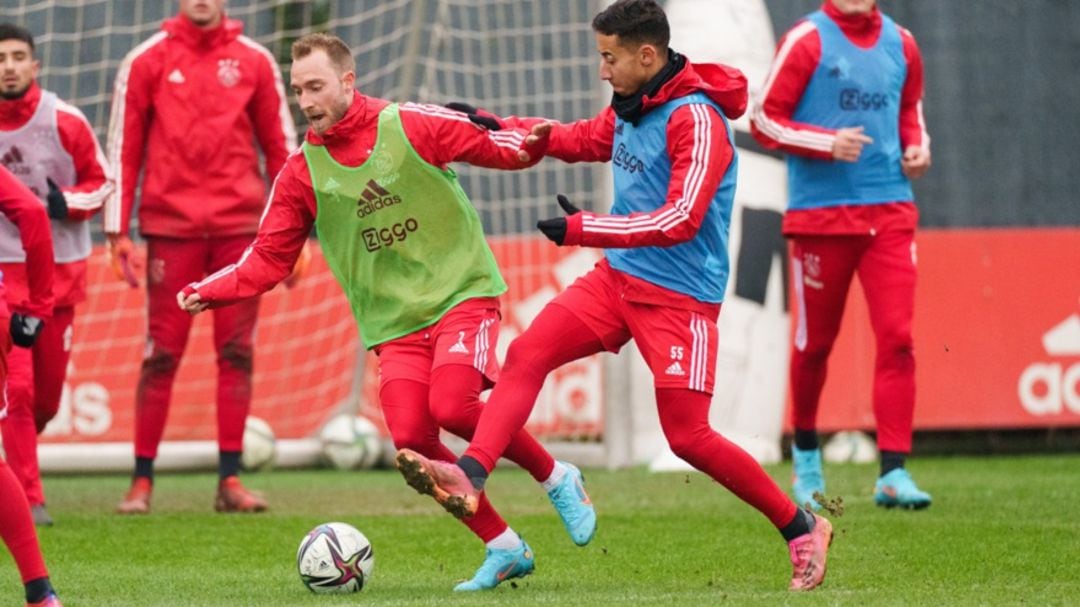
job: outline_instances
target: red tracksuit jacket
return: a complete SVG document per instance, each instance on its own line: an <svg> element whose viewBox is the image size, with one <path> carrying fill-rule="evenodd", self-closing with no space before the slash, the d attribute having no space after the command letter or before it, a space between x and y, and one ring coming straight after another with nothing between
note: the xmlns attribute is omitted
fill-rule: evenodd
<svg viewBox="0 0 1080 607"><path fill-rule="evenodd" d="M109 130L108 153L118 188L105 207L105 232L128 234L139 172L144 174L139 212L140 234L181 238L255 234L263 207L265 187L253 141L258 141L266 160L266 171L272 178L281 168L289 151L295 146L295 132L279 68L269 51L241 33L242 22L227 19L214 30L202 31L182 15L163 22L161 31L135 48L126 57L117 76Z"/></svg>

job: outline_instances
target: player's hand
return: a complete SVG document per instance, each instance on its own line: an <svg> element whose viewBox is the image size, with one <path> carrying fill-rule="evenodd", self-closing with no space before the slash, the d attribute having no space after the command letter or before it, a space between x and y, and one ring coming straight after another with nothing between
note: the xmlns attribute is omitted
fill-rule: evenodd
<svg viewBox="0 0 1080 607"><path fill-rule="evenodd" d="M931 154L929 150L920 146L912 146L906 147L902 159L902 172L910 179L917 179L922 177L927 172L931 165Z"/></svg>
<svg viewBox="0 0 1080 607"><path fill-rule="evenodd" d="M855 127L841 128L836 131L835 138L832 149L832 155L835 160L847 162L857 162L861 154L864 145L868 145L873 143L873 139L864 134L864 126Z"/></svg>
<svg viewBox="0 0 1080 607"><path fill-rule="evenodd" d="M523 163L530 163L534 158L538 158L546 152L548 140L553 125L549 122L542 122L534 125L524 140L524 147L518 151L518 159Z"/></svg>
<svg viewBox="0 0 1080 607"><path fill-rule="evenodd" d="M43 320L33 316L17 313L13 313L10 318L9 329L12 341L17 346L24 348L29 348L33 346L42 331L44 324Z"/></svg>
<svg viewBox="0 0 1080 607"><path fill-rule="evenodd" d="M311 261L312 255L310 245L310 241L306 241L302 248L299 256L296 261L290 274L285 278L283 282L287 289L293 289L307 273Z"/></svg>
<svg viewBox="0 0 1080 607"><path fill-rule="evenodd" d="M107 234L107 248L111 265L118 278L126 281L132 289L138 288L140 284L138 274L145 269L145 260L128 236L119 234Z"/></svg>
<svg viewBox="0 0 1080 607"><path fill-rule="evenodd" d="M490 131L496 131L501 130L506 127L501 118L487 111L466 103L457 101L444 104L447 108L464 113L468 116L469 120L475 124Z"/></svg>
<svg viewBox="0 0 1080 607"><path fill-rule="evenodd" d="M550 240L561 246L565 241L567 229L567 221L565 217L559 217L555 218L537 221L537 228ZM581 210L570 202L566 196L559 194L557 198L558 203L567 215L573 215L579 213Z"/></svg>
<svg viewBox="0 0 1080 607"><path fill-rule="evenodd" d="M195 289L193 285L189 285L177 293L177 301L180 308L193 316L205 310L209 307L208 303L202 301L201 297Z"/></svg>
<svg viewBox="0 0 1080 607"><path fill-rule="evenodd" d="M52 219L62 220L67 218L68 214L68 207L66 199L63 193L52 179L48 177L46 178L48 189L48 193L46 198L47 206L47 214Z"/></svg>

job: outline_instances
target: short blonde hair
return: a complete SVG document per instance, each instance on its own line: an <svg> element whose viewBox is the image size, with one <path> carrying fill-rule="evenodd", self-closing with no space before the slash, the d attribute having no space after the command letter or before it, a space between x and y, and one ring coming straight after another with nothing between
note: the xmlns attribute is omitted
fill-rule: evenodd
<svg viewBox="0 0 1080 607"><path fill-rule="evenodd" d="M355 63L349 47L342 39L334 35L326 33L313 33L304 36L294 41L291 47L291 53L293 61L306 57L316 50L323 50L340 74L350 71L355 71Z"/></svg>

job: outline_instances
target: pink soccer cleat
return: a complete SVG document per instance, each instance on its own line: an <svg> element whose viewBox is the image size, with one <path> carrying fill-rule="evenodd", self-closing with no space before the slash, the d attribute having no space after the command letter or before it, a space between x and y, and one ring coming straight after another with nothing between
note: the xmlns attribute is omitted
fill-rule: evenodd
<svg viewBox="0 0 1080 607"><path fill-rule="evenodd" d="M51 592L42 600L37 602L27 603L26 607L63 607L56 594Z"/></svg>
<svg viewBox="0 0 1080 607"><path fill-rule="evenodd" d="M149 478L140 476L134 479L130 488L123 500L117 507L117 512L121 514L148 514L150 511L150 500L152 493L152 483Z"/></svg>
<svg viewBox="0 0 1080 607"><path fill-rule="evenodd" d="M245 513L262 512L267 509L267 501L259 495L250 491L244 487L237 476L228 476L220 481L214 507L217 512L241 512Z"/></svg>
<svg viewBox="0 0 1080 607"><path fill-rule="evenodd" d="M422 494L430 495L449 512L457 518L462 519L470 517L476 513L479 502L479 492L456 464L429 459L418 453L409 449L400 449L396 457L396 464L408 484L418 492Z"/></svg>
<svg viewBox="0 0 1080 607"><path fill-rule="evenodd" d="M810 533L800 536L789 542L790 557L793 564L793 574L789 590L796 591L805 591L813 589L821 584L825 576L826 570L827 552L833 538L832 525L828 520L814 513L814 526Z"/></svg>

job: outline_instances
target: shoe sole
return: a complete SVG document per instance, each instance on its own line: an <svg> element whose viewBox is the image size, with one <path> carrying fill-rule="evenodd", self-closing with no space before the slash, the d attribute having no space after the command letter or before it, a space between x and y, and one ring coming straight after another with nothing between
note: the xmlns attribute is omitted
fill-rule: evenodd
<svg viewBox="0 0 1080 607"><path fill-rule="evenodd" d="M476 505L470 506L469 496L463 497L450 494L437 485L430 471L425 467L423 462L406 453L399 453L396 458L396 465L409 486L421 494L432 496L445 510L458 519L465 519L475 515Z"/></svg>

